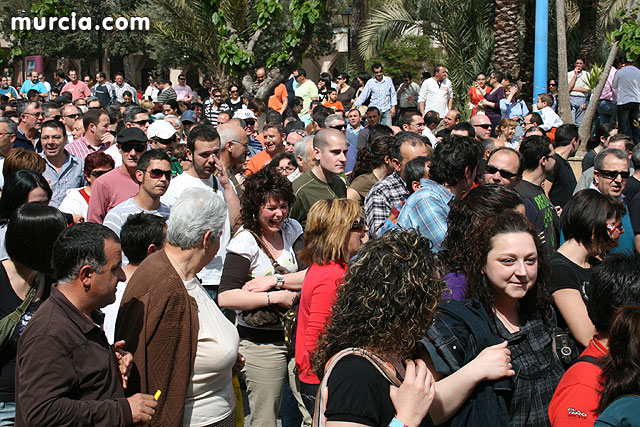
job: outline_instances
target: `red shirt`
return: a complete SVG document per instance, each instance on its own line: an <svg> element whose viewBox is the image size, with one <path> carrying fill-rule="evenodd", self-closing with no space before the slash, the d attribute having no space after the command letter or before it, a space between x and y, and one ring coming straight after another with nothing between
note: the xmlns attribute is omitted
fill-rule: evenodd
<svg viewBox="0 0 640 427"><path fill-rule="evenodd" d="M593 413L599 404L601 387L599 381L603 370L591 362L581 362L572 365L563 376L556 389L549 406L549 415L552 426L593 426L597 416ZM608 355L608 349L594 337L581 356L592 356L598 358Z"/></svg>
<svg viewBox="0 0 640 427"><path fill-rule="evenodd" d="M338 286L344 278L348 264L332 262L326 265L313 264L309 268L305 276L302 288L297 324L295 351L295 359L300 381L309 384L320 384L319 378L311 370L310 354L314 351L317 339L324 330L327 320L331 313L331 309L335 299Z"/></svg>

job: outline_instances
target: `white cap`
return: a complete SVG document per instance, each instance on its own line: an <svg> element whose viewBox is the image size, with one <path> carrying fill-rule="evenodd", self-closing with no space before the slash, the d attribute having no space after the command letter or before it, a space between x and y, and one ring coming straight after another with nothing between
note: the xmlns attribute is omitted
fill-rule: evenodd
<svg viewBox="0 0 640 427"><path fill-rule="evenodd" d="M172 124L167 121L161 120L155 120L149 127L147 131L147 137L149 138L158 137L162 139L168 139L175 135L176 131Z"/></svg>
<svg viewBox="0 0 640 427"><path fill-rule="evenodd" d="M254 114L253 111L247 108L242 108L238 110L234 114L233 118L237 118L245 120L248 119L258 120Z"/></svg>

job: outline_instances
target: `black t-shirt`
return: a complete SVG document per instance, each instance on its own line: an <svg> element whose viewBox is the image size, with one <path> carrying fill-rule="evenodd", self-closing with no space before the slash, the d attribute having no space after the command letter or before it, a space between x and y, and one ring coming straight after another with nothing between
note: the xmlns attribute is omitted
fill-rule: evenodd
<svg viewBox="0 0 640 427"><path fill-rule="evenodd" d="M232 117L237 110L241 109L243 105L242 98L238 98L238 100L234 101L230 98L225 101L225 103L229 106L231 117Z"/></svg>
<svg viewBox="0 0 640 427"><path fill-rule="evenodd" d="M210 98L210 95L209 90L203 87L198 87L200 88L196 89L196 92L199 98L199 102L203 103L205 101Z"/></svg>
<svg viewBox="0 0 640 427"><path fill-rule="evenodd" d="M0 402L15 402L15 368L17 348L17 340L22 333L25 327L41 303L49 294L49 290L50 282L45 284L45 295L40 299L31 303L21 318L14 334L10 340L0 353ZM4 266L0 262L0 318L3 318L16 310L16 309L23 301L15 293L10 283Z"/></svg>
<svg viewBox="0 0 640 427"><path fill-rule="evenodd" d="M640 181L631 175L627 181L625 189L623 193L627 202L627 203L631 203L636 195L640 192Z"/></svg>
<svg viewBox="0 0 640 427"><path fill-rule="evenodd" d="M529 199L536 208L543 225L543 230L540 236L543 241L544 246L548 254L550 254L559 247L559 218L553 206L541 187L523 180L514 188L521 196Z"/></svg>
<svg viewBox="0 0 640 427"><path fill-rule="evenodd" d="M554 206L560 206L564 208L566 204L572 196L577 183L575 176L568 161L563 158L558 154L554 154L553 157L556 161L553 174L549 179L553 184L549 196L551 201Z"/></svg>
<svg viewBox="0 0 640 427"><path fill-rule="evenodd" d="M585 304L588 298L586 294L586 288L590 280L592 269L579 266L562 254L558 252L554 252L550 259L550 263L552 275L552 279L549 290L551 294L559 290L566 289L571 289L578 290ZM559 314L558 319L558 324L561 328L566 329L567 325L557 307L555 311ZM592 266L597 263L597 259L593 258L589 260Z"/></svg>
<svg viewBox="0 0 640 427"><path fill-rule="evenodd" d="M629 213L633 231L634 234L640 234L640 193L633 198L629 204L628 202Z"/></svg>
<svg viewBox="0 0 640 427"><path fill-rule="evenodd" d="M373 364L361 356L349 355L338 361L328 380L328 397L325 415L328 421L352 422L370 426L375 426L387 427L395 415L395 410L389 395L390 383L377 369ZM428 415L421 423L421 427L434 426Z"/></svg>
<svg viewBox="0 0 640 427"><path fill-rule="evenodd" d="M588 169L594 166L595 156L596 158L596 153L592 150L588 151L584 156L581 164L583 173Z"/></svg>

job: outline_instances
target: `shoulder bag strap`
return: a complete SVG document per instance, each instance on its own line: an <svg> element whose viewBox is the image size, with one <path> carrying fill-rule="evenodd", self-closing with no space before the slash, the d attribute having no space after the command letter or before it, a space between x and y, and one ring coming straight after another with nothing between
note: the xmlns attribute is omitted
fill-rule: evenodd
<svg viewBox="0 0 640 427"><path fill-rule="evenodd" d="M258 234L251 230L245 229L247 231L251 233L264 253L267 255L274 269L274 273L278 273L284 269L274 258L270 252L261 238Z"/></svg>

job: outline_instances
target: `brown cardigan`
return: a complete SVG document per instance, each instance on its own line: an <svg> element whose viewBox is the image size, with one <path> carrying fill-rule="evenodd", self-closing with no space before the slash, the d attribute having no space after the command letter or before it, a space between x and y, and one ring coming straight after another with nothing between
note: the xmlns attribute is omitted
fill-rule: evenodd
<svg viewBox="0 0 640 427"><path fill-rule="evenodd" d="M115 332L116 340L126 340L125 349L133 354L133 364L126 392L129 396L139 392L153 395L158 390L162 391L155 414L151 421L151 425L165 427L182 426L187 389L191 380L196 353L199 329L197 303L188 293L180 277L170 263L163 249L162 250L147 257L141 264L129 281L122 299L117 319Z"/></svg>

